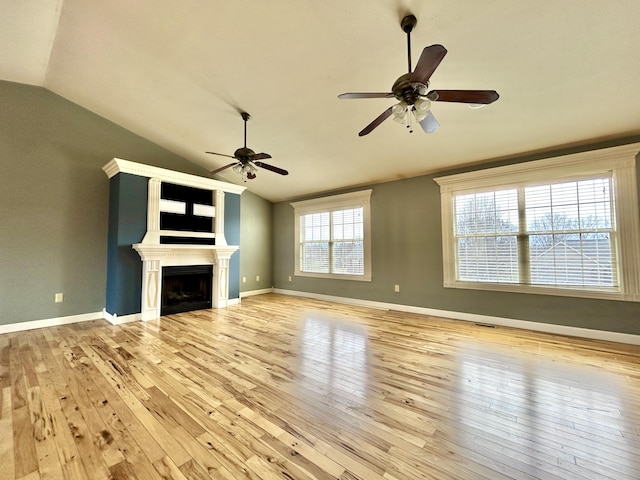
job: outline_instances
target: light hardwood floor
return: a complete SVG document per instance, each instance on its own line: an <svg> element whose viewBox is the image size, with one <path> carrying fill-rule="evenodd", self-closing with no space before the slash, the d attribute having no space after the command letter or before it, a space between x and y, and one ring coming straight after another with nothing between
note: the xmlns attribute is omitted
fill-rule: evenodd
<svg viewBox="0 0 640 480"><path fill-rule="evenodd" d="M83 479L339 479L343 480L476 479L640 479L640 347L577 339L504 328L489 328L462 322L270 294L242 299L242 305L169 316L153 322L115 326L99 321L0 335L0 479L76 478Z"/></svg>

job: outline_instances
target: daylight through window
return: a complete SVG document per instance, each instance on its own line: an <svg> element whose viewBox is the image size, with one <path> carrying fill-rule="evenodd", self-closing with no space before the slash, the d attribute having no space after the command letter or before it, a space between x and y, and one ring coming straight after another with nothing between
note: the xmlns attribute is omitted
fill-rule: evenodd
<svg viewBox="0 0 640 480"><path fill-rule="evenodd" d="M591 152L437 178L441 188L445 287L470 288L640 300L638 293L640 281L636 266L639 258L637 190L634 153L638 147L617 147L606 152Z"/></svg>
<svg viewBox="0 0 640 480"><path fill-rule="evenodd" d="M612 200L611 176L551 184L547 184L478 193L462 194L454 196L457 279L464 281L515 283L554 286L573 286L618 287L617 262L615 256L616 234L612 220Z"/></svg>
<svg viewBox="0 0 640 480"><path fill-rule="evenodd" d="M335 278L345 278L359 280L370 280L369 239L370 234L369 207L370 190L358 192L292 203L295 211L296 239L296 275Z"/></svg>

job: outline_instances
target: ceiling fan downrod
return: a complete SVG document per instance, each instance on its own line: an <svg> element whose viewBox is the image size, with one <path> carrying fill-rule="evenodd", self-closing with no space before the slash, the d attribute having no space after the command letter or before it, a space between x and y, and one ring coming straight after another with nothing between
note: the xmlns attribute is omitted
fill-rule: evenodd
<svg viewBox="0 0 640 480"><path fill-rule="evenodd" d="M401 23L401 27L403 31L407 34L407 41L408 63L408 73L412 73L411 48L411 32L415 27L417 23L417 18L413 15L407 15L402 19Z"/></svg>
<svg viewBox="0 0 640 480"><path fill-rule="evenodd" d="M247 122L251 117L249 116L251 115L246 112L241 112L241 115L244 121L244 147L246 150L247 140Z"/></svg>

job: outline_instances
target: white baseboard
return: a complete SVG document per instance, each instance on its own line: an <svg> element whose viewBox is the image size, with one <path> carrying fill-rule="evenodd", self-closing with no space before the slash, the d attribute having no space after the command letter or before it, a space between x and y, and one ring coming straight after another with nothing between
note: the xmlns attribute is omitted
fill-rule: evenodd
<svg viewBox="0 0 640 480"><path fill-rule="evenodd" d="M69 316L38 320L2 325L0 325L0 334L9 333L40 328L43 328L63 325L87 321L104 319L103 312L96 312L94 313L89 313Z"/></svg>
<svg viewBox="0 0 640 480"><path fill-rule="evenodd" d="M272 288L265 288L267 289L254 290L252 291L240 292L240 297L242 298L251 296L264 294L269 293L273 293L275 290Z"/></svg>
<svg viewBox="0 0 640 480"><path fill-rule="evenodd" d="M460 312L440 310L427 308L341 297L281 289L272 289L273 293L309 298L385 310L394 310L478 323L525 329L547 333L616 342L636 345L640 345L640 335L629 334L560 325L491 316Z"/></svg>
<svg viewBox="0 0 640 480"><path fill-rule="evenodd" d="M468 313L433 309L428 308L357 299L282 289L270 288L245 292L240 292L240 299L228 299L228 305L240 304L241 298L268 293L272 293L309 298L385 310L393 310L465 321L524 329L554 334L602 340L636 345L640 345L640 335L629 334L544 323ZM9 324L0 326L0 334L101 319L105 319L112 324L116 325L141 320L141 313L119 316L104 311L98 312Z"/></svg>
<svg viewBox="0 0 640 480"><path fill-rule="evenodd" d="M142 321L142 314L138 313L120 316L116 314L111 314L106 311L106 309L103 309L103 318L113 325L118 325L131 322L138 321Z"/></svg>

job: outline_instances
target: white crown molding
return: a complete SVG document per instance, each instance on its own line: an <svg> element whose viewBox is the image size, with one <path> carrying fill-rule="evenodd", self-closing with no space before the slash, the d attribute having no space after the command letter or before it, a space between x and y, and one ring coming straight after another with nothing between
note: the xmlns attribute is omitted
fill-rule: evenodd
<svg viewBox="0 0 640 480"><path fill-rule="evenodd" d="M628 334L623 333L544 323L500 317L469 313L433 309L429 308L364 300L320 294L274 288L272 293L316 299L351 305L384 310L392 310L463 321L529 330L552 334L608 341L636 345L640 345L640 335Z"/></svg>
<svg viewBox="0 0 640 480"><path fill-rule="evenodd" d="M323 209L325 208L330 209L344 207L348 207L363 204L368 204L373 190L371 189L357 191L341 194L322 197L289 203L293 208L301 213L305 213L309 211L314 211L319 208Z"/></svg>
<svg viewBox="0 0 640 480"><path fill-rule="evenodd" d="M526 162L493 167L433 178L440 187L442 192L463 191L469 189L478 190L486 186L493 187L502 184L520 183L524 178L533 183L541 177L548 180L550 170L553 171L557 178L573 175L576 171L582 174L593 172L598 173L614 168L625 168L635 165L635 159L640 151L640 143L611 147L564 155Z"/></svg>
<svg viewBox="0 0 640 480"><path fill-rule="evenodd" d="M241 194L247 188L233 184L212 179L170 170L117 158L116 157L102 167L103 170L110 179L118 173L126 173L140 176L148 178L155 178L166 182L210 190L217 190L235 194Z"/></svg>

